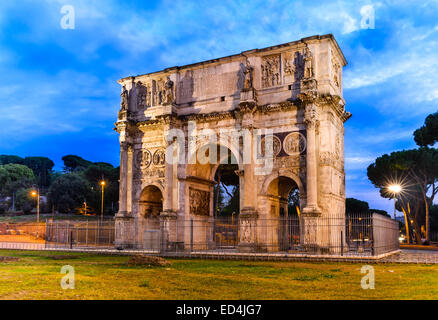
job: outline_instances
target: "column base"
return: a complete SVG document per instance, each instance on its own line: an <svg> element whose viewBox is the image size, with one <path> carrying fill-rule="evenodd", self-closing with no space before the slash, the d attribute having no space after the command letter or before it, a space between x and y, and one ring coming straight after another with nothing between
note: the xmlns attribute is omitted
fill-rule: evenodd
<svg viewBox="0 0 438 320"><path fill-rule="evenodd" d="M312 206L307 206L303 209L302 213L303 215L312 216L320 216L322 214L322 210L317 206L316 205Z"/></svg>
<svg viewBox="0 0 438 320"><path fill-rule="evenodd" d="M238 247L238 252L249 253L257 251L256 234L256 226L258 215L255 209L251 207L246 207L241 210L239 217L240 240Z"/></svg>
<svg viewBox="0 0 438 320"><path fill-rule="evenodd" d="M181 245L183 248L183 244L178 243L177 230L178 230L177 225L177 214L174 210L167 209L160 213L159 217L160 219L160 250L161 252L172 251L176 251L181 250Z"/></svg>
<svg viewBox="0 0 438 320"><path fill-rule="evenodd" d="M115 243L114 241L115 248L120 250L125 249L135 248L136 244L135 237L135 230L134 219L129 212L123 211L119 211L115 217Z"/></svg>

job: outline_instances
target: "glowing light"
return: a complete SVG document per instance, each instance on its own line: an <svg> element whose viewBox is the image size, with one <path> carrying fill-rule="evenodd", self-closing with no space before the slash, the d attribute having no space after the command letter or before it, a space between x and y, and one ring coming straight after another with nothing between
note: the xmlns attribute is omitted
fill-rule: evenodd
<svg viewBox="0 0 438 320"><path fill-rule="evenodd" d="M387 188L393 193L400 193L402 189L400 185L391 185Z"/></svg>
<svg viewBox="0 0 438 320"><path fill-rule="evenodd" d="M103 187L105 185L105 181L101 181L100 183Z"/></svg>
<svg viewBox="0 0 438 320"><path fill-rule="evenodd" d="M32 191L31 194L31 196L36 197L37 196L37 192L36 191Z"/></svg>

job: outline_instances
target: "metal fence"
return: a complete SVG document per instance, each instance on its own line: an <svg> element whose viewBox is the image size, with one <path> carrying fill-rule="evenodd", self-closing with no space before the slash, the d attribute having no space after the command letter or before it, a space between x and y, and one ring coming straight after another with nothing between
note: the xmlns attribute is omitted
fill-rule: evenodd
<svg viewBox="0 0 438 320"><path fill-rule="evenodd" d="M145 225L151 225L155 228L143 230L141 241L133 245L137 249L165 253L196 252L194 253L211 252L221 253L234 252L259 253L324 254L347 256L373 256L392 251L397 250L399 245L398 239L399 231L397 222L377 214L366 214L356 215L350 214L345 217L305 217L292 216L273 219L263 219L259 218L251 221L237 218L225 218L199 217L181 220L159 221L153 223L149 222Z"/></svg>
<svg viewBox="0 0 438 320"><path fill-rule="evenodd" d="M46 232L45 243L46 248L89 248L93 247L104 248L114 248L115 226L113 220L109 220L105 221L83 221L79 222L67 221L63 221L47 222L45 232Z"/></svg>
<svg viewBox="0 0 438 320"><path fill-rule="evenodd" d="M259 218L252 220L237 217L201 217L169 220L157 218L153 221L147 221L135 228L136 233L132 238L136 239L130 248L144 251L162 254L214 253L221 254L244 252L245 253L275 253L317 255L374 256L397 250L399 245L398 239L399 235L398 222L377 214L350 214L343 217L311 217L287 216L274 219ZM59 221L36 224L0 224L0 248L23 249L48 249L52 248L69 249L91 248L96 249L115 249L115 224L113 219L104 221Z"/></svg>

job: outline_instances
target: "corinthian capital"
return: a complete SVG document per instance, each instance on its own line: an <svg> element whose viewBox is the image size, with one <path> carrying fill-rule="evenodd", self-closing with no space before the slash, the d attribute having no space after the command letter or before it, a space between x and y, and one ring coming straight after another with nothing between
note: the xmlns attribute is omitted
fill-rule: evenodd
<svg viewBox="0 0 438 320"><path fill-rule="evenodd" d="M132 151L132 144L126 141L122 141L121 143L120 141L121 150L122 152L126 152L131 149Z"/></svg>
<svg viewBox="0 0 438 320"><path fill-rule="evenodd" d="M314 104L310 104L306 106L304 117L304 121L308 127L315 127L319 122L318 118L318 114L316 106Z"/></svg>

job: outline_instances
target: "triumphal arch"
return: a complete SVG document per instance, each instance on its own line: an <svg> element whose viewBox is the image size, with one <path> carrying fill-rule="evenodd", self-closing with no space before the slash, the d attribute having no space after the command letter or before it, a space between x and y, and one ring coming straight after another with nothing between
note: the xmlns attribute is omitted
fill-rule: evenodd
<svg viewBox="0 0 438 320"><path fill-rule="evenodd" d="M287 197L291 188L299 188L299 240L301 247L329 247L333 239L342 237L343 224L320 224L321 217L343 219L345 212L344 123L352 114L346 112L342 91L342 69L347 63L333 35L322 35L261 49L249 50L230 56L121 79L121 107L115 129L120 135L120 190L119 211L116 216L116 248L148 248L155 239L168 248L183 250L215 250L213 190L216 184L215 173L219 165L225 161L234 161L239 182L240 210L236 215L238 237L235 251L247 252L262 251L279 251L281 247L278 232L280 216L287 215L288 206Z"/></svg>

